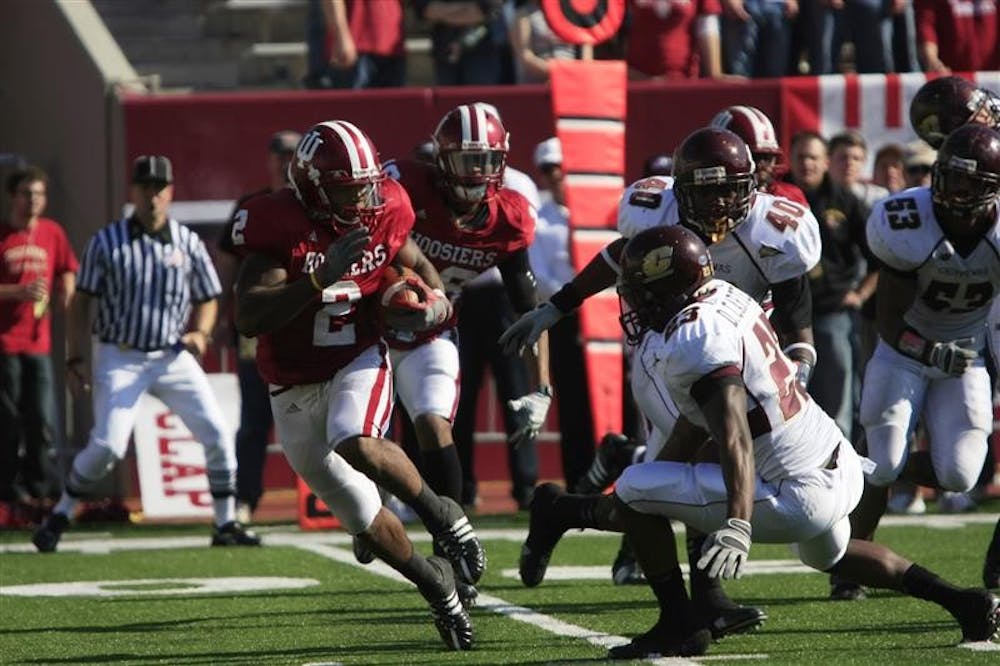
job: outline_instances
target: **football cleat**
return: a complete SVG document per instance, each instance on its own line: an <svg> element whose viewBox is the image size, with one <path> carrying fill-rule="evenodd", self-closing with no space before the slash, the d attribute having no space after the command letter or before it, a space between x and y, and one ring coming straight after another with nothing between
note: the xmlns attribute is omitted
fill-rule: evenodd
<svg viewBox="0 0 1000 666"><path fill-rule="evenodd" d="M767 613L757 607L734 605L733 607L719 610L713 608L706 613L706 620L713 639L718 640L728 635L748 633L753 631L760 627L767 618Z"/></svg>
<svg viewBox="0 0 1000 666"><path fill-rule="evenodd" d="M486 554L467 517L455 501L447 497L441 497L447 506L449 527L442 532L434 535L434 539L463 581L474 586L481 578L486 566Z"/></svg>
<svg viewBox="0 0 1000 666"><path fill-rule="evenodd" d="M34 533L32 537L32 542L39 552L47 553L55 551L63 533L67 527L69 522L68 517L62 513L52 513L45 521Z"/></svg>
<svg viewBox="0 0 1000 666"><path fill-rule="evenodd" d="M367 542L358 535L352 535L352 548L356 561L365 566L375 560L375 554Z"/></svg>
<svg viewBox="0 0 1000 666"><path fill-rule="evenodd" d="M558 525L553 514L554 502L566 492L554 483L545 483L535 489L530 506L530 517L528 537L522 547L519 562L519 574L523 584L528 587L534 587L540 584L544 578L552 552L566 530Z"/></svg>
<svg viewBox="0 0 1000 666"><path fill-rule="evenodd" d="M863 587L852 581L844 579L832 574L830 578L831 589L829 599L837 601L860 601L867 599L867 594Z"/></svg>
<svg viewBox="0 0 1000 666"><path fill-rule="evenodd" d="M242 524L237 521L230 521L222 525L214 528L211 544L213 546L261 546L261 538L254 532L246 529Z"/></svg>
<svg viewBox="0 0 1000 666"><path fill-rule="evenodd" d="M431 556L427 560L432 566L440 571L442 576L441 588L438 595L428 600L433 619L441 637L450 650L470 650L473 645L473 631L470 618L460 599L456 589L456 583L452 567L448 561L438 556Z"/></svg>
<svg viewBox="0 0 1000 666"><path fill-rule="evenodd" d="M456 590L463 607L468 610L476 606L479 593L477 588L474 586L461 581L456 581Z"/></svg>
<svg viewBox="0 0 1000 666"><path fill-rule="evenodd" d="M612 565L612 577L614 585L636 585L645 583L645 577L639 564L636 559L627 536L623 535L620 548Z"/></svg>
<svg viewBox="0 0 1000 666"><path fill-rule="evenodd" d="M951 611L962 629L962 643L990 641L996 639L1000 630L1000 598L983 589L977 588L969 588L961 592L964 602L960 609Z"/></svg>
<svg viewBox="0 0 1000 666"><path fill-rule="evenodd" d="M584 494L599 493L612 484L628 466L640 460L645 448L636 440L617 433L608 433L602 439L597 449L592 463L586 474L578 480L574 488L574 492Z"/></svg>
<svg viewBox="0 0 1000 666"><path fill-rule="evenodd" d="M711 634L709 630L704 628L695 630L685 635L667 631L658 623L651 630L637 637L627 644L611 648L608 654L608 659L642 659L668 657L683 657L704 655L707 651L711 641Z"/></svg>

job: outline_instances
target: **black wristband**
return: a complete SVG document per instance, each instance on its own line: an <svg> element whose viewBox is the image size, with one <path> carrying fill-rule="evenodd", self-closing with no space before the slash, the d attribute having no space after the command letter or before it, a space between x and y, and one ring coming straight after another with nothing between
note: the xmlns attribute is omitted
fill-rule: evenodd
<svg viewBox="0 0 1000 666"><path fill-rule="evenodd" d="M549 300L558 310L564 314L568 314L575 310L582 304L584 299L571 281L562 287L559 291L552 295Z"/></svg>

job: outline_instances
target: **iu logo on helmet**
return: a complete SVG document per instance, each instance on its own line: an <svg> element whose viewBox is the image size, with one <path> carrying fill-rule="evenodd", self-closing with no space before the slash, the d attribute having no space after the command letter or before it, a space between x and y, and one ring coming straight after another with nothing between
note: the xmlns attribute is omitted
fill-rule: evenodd
<svg viewBox="0 0 1000 666"><path fill-rule="evenodd" d="M321 135L316 131L311 131L303 137L296 149L296 157L301 162L310 162L318 149L323 143Z"/></svg>

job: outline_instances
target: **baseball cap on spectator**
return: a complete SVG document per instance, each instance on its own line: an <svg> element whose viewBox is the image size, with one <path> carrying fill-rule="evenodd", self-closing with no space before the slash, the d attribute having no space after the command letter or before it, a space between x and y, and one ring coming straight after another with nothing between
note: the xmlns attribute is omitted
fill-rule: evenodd
<svg viewBox="0 0 1000 666"><path fill-rule="evenodd" d="M922 140L916 140L907 144L904 156L904 169L909 170L917 170L930 169L936 160L937 152L928 144Z"/></svg>
<svg viewBox="0 0 1000 666"><path fill-rule="evenodd" d="M537 168L543 169L547 166L554 165L561 165L563 160L560 140L556 137L552 137L539 143L534 152L534 161Z"/></svg>
<svg viewBox="0 0 1000 666"><path fill-rule="evenodd" d="M268 151L277 154L288 154L294 152L301 137L300 133L290 130L282 130L273 134L269 142Z"/></svg>
<svg viewBox="0 0 1000 666"><path fill-rule="evenodd" d="M657 175L668 176L672 175L673 161L672 157L667 154L655 154L648 157L643 164L642 177L647 177Z"/></svg>
<svg viewBox="0 0 1000 666"><path fill-rule="evenodd" d="M172 165L168 157L158 155L144 155L137 158L134 163L132 179L132 184L161 184L165 185L173 183Z"/></svg>

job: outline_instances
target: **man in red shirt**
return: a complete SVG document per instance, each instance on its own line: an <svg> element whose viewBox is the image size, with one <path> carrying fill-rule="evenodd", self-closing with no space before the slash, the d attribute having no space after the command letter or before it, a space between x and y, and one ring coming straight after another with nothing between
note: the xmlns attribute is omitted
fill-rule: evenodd
<svg viewBox="0 0 1000 666"><path fill-rule="evenodd" d="M721 11L720 0L630 0L629 5L631 20L627 39L626 58L631 75L641 78L698 78L699 74L707 78L718 78L722 76L719 18Z"/></svg>
<svg viewBox="0 0 1000 666"><path fill-rule="evenodd" d="M57 222L42 216L47 203L48 176L38 167L29 167L10 174L6 184L12 203L9 219L0 225L0 424L0 502L5 504L25 497L40 498L57 489L58 479L52 463L52 446L56 428L50 332L50 304L56 293L58 306L65 309L75 289L75 272L79 264L63 230ZM0 526L5 522L6 507L0 505ZM24 445L24 457L19 454L22 437Z"/></svg>
<svg viewBox="0 0 1000 666"><path fill-rule="evenodd" d="M322 54L311 54L311 71L306 84L310 87L355 88L353 89L403 86L406 82L404 39L404 10L402 0L320 0L322 17L312 17L324 34ZM319 39L313 47L318 49Z"/></svg>
<svg viewBox="0 0 1000 666"><path fill-rule="evenodd" d="M458 598L452 566L466 584L476 584L485 569L485 554L459 504L432 492L400 447L383 438L392 411L392 380L387 348L380 336L377 313L378 291L385 269L393 262L414 269L430 287L442 288L440 276L409 236L415 217L408 195L398 183L385 178L372 140L352 123L336 120L315 124L300 140L289 168L291 187L249 200L234 216L232 235L234 247L246 254L236 286L238 331L249 337L258 337L257 364L264 381L268 382L277 434L291 466L349 531L368 549L415 584L428 603L440 635L450 649L462 650L472 648L472 623ZM382 506L379 485L413 508L448 559L417 554L397 516ZM421 329L440 324L452 314L447 300L426 289Z"/></svg>
<svg viewBox="0 0 1000 666"><path fill-rule="evenodd" d="M1000 67L998 55L998 20L995 0L914 0L919 53L925 69L932 72L969 71L992 70Z"/></svg>

